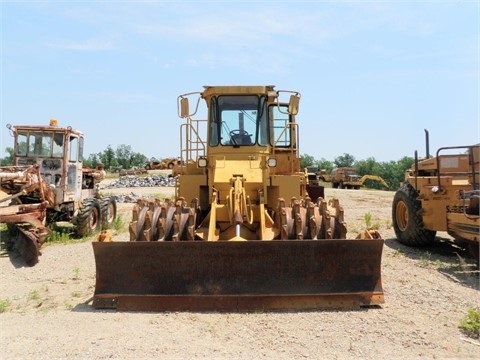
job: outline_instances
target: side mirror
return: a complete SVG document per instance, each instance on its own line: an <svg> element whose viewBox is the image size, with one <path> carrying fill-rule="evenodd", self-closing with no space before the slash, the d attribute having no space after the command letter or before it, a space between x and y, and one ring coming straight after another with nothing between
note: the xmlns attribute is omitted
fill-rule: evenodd
<svg viewBox="0 0 480 360"><path fill-rule="evenodd" d="M180 104L181 112L180 116L181 118L185 118L189 116L190 115L189 110L189 102L187 97L183 97L185 98L180 99Z"/></svg>
<svg viewBox="0 0 480 360"><path fill-rule="evenodd" d="M288 109L289 114L293 115L297 115L298 114L299 102L300 98L299 96L295 94L294 96L293 93L290 97L290 99Z"/></svg>

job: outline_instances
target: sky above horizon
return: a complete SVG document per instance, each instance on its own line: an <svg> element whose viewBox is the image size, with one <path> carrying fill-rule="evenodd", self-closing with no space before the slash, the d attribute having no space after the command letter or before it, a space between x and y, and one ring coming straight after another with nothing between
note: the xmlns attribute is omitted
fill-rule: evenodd
<svg viewBox="0 0 480 360"><path fill-rule="evenodd" d="M297 119L300 129L300 153L331 161L344 154L350 154L357 160L373 158L380 162L396 161L417 151L425 155L425 128L430 132L430 153L443 146L473 145L480 142L480 1L181 1L1 1L1 22L0 157L6 156L5 148L14 146L5 124L24 125L47 124L52 117L62 126L71 126L85 133L85 156L122 145L129 145L133 151L155 158L178 156L181 120L177 114L177 97L181 94L203 90L203 85L275 85L277 89L298 91L302 94Z"/></svg>

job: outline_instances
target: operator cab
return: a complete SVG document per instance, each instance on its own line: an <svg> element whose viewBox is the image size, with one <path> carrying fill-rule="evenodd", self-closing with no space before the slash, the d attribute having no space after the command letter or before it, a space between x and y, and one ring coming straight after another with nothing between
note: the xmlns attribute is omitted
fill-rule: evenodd
<svg viewBox="0 0 480 360"><path fill-rule="evenodd" d="M210 115L210 129L209 146L232 146L236 147L245 146L251 146L257 144L263 146L267 146L267 131L266 100L264 96L250 95L219 95L211 98Z"/></svg>

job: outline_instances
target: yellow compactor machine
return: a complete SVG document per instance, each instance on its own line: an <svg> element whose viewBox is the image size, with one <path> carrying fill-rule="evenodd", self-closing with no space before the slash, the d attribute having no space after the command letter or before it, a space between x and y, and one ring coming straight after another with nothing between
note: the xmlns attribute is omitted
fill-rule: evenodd
<svg viewBox="0 0 480 360"><path fill-rule="evenodd" d="M184 121L180 128L181 164L172 170L178 175L175 198L161 201L142 199L134 206L130 230L130 242L92 242L97 270L93 307L133 311L239 311L360 307L381 304L384 300L381 278L381 258L384 240L376 232L366 231L356 239L346 239L347 230L342 207L337 199L325 199L323 187L309 183L305 172L300 171L299 128L295 120L301 95L294 91L275 90L275 86L205 86L202 92L184 94L178 97L178 114ZM204 99L206 106L206 119L195 119Z"/></svg>

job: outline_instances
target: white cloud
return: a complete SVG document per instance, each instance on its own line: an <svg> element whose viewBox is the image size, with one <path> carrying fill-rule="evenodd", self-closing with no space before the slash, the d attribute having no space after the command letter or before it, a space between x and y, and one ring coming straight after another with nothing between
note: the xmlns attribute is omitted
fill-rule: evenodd
<svg viewBox="0 0 480 360"><path fill-rule="evenodd" d="M92 38L80 42L61 40L52 41L45 44L49 47L66 50L85 51L108 51L116 49L113 42L106 40Z"/></svg>

